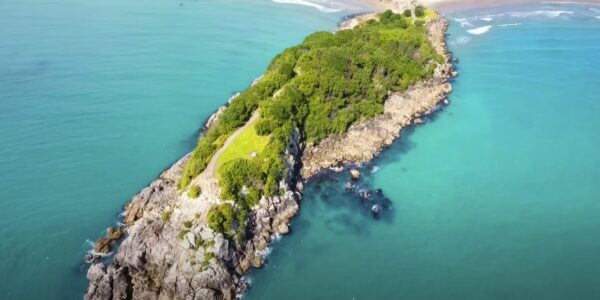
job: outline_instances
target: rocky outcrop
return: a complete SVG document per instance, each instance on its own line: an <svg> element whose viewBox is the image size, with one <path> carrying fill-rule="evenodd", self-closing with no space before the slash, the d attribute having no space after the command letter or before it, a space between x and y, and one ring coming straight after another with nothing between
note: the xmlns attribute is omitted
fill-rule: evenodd
<svg viewBox="0 0 600 300"><path fill-rule="evenodd" d="M106 237L99 239L97 244L98 250L109 252L117 241L122 239L109 264L99 255L90 255L91 264L87 276L90 283L85 299L235 299L249 286L243 276L250 268L263 266L270 242L277 236L290 233L289 221L297 214L303 186L300 175L306 179L323 169L337 166L341 163L365 162L373 158L384 146L392 143L402 128L412 123L414 119L432 112L452 88L446 83L452 68L448 63L449 55L443 52L447 62L437 67L434 79L417 84L401 94L392 94L386 102L384 115L353 125L347 133L329 137L317 145L302 146L302 133L296 128L289 140L283 159L287 176L279 183L281 194L277 196L263 197L250 213L248 239L242 242L234 242L211 230L207 225L207 215L210 208L224 202L216 192L204 189L196 200L178 191L177 183L190 154L183 157L140 192L124 208L122 227L109 231ZM436 47L445 51L444 38L445 22L440 19L428 25L431 32L430 37ZM222 113L221 109L212 116L207 124L207 128L216 122ZM373 214L380 208L374 207Z"/></svg>
<svg viewBox="0 0 600 300"><path fill-rule="evenodd" d="M450 62L450 54L446 52L445 37L447 23L443 18L439 17L428 23L429 37L435 49L440 53L444 55L445 61L436 68L432 79L421 82L411 87L402 93L391 94L384 104L384 114L352 125L345 133L332 135L315 145L307 145L302 157L303 167L301 171L303 178L308 179L323 169L336 168L343 164L355 163L359 164L367 162L374 158L385 147L391 144L400 135L401 129L412 124L419 124L423 123L422 117L438 109L442 103L448 103L446 97L453 89L448 82L453 73Z"/></svg>
<svg viewBox="0 0 600 300"><path fill-rule="evenodd" d="M244 291L247 285L242 276L251 267L260 267L264 262L267 247L275 236L288 233L290 219L298 212L300 193L295 190L299 159L302 151L300 130L296 129L291 137L283 158L285 162L289 180L280 182L281 196L263 197L253 209L250 218L251 238L242 244L231 243L220 234L207 227L207 214L211 207L221 202L216 195L202 193L198 199L191 199L184 193L178 193L177 184L189 155L183 157L131 200L125 208L123 216L125 237L109 265L105 265L98 256L90 258L93 262L87 274L90 283L85 299L233 299ZM100 239L99 247L110 247L104 241L114 241L115 231L111 229L109 236Z"/></svg>

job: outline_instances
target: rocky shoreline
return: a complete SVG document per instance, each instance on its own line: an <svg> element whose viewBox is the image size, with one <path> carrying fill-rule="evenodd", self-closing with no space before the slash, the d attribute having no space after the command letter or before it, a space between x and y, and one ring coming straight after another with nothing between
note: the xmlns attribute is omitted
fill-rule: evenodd
<svg viewBox="0 0 600 300"><path fill-rule="evenodd" d="M346 133L331 136L316 145L304 145L300 130L296 129L290 138L284 157L287 179L279 183L283 192L280 196L263 197L250 213L250 239L241 243L231 243L220 234L215 234L207 225L207 213L210 207L221 202L216 192L205 192L197 199L192 199L185 193L179 193L177 184L189 155L184 156L132 199L124 210L122 227L109 230L107 236L99 239L95 250L102 252L110 251L113 244L120 243L110 262L106 263L97 255L90 255L86 258L91 265L87 275L90 283L85 299L236 299L249 287L244 275L250 267L259 268L264 262L269 244L275 237L289 232L289 222L296 215L302 195L302 181L307 180L322 170L350 163L363 163L370 160L398 137L403 127L422 122L421 117L448 103L445 97L452 90L448 82L453 75L450 56L446 51L445 42L446 21L439 17L427 24L432 42L438 52L444 55L445 63L438 66L433 79L419 83L403 93L391 94L386 102L383 115L354 124ZM340 26L354 26L374 16L367 14L345 22ZM207 127L214 123L221 113L217 112L209 120Z"/></svg>

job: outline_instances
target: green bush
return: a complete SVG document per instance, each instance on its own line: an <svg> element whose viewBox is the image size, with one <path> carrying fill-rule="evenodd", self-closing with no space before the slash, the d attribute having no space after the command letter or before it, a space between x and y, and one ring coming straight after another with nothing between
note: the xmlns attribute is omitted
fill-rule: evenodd
<svg viewBox="0 0 600 300"><path fill-rule="evenodd" d="M191 232L187 229L184 229L180 231L178 235L178 238L181 240L183 240L185 236L188 232Z"/></svg>
<svg viewBox="0 0 600 300"><path fill-rule="evenodd" d="M406 17L412 17L412 13L410 9L406 9L405 11L404 9L403 15Z"/></svg>
<svg viewBox="0 0 600 300"><path fill-rule="evenodd" d="M231 102L216 124L201 137L184 169L184 173L180 181L180 190L186 188L194 177L201 173L230 134L245 123L256 109L260 108L261 115L255 126L258 135L269 136L269 143L256 159L239 158L228 161L219 168L219 178L223 200L232 200L235 205L223 204L212 209L209 213L209 227L230 237L244 236L247 216L251 207L263 197L279 193L279 182L287 176L282 158L294 128L298 128L307 143L317 143L331 134L344 132L354 123L383 113L385 100L390 92L401 92L420 80L431 77L435 68L434 62L441 62L442 58L428 41L426 29L421 25L422 21L414 23L405 15L396 14L388 10L379 15L379 21L370 21L351 30L341 30L335 34L328 32L318 32L309 36L299 45L286 49L273 59L262 79ZM426 10L422 7L416 7L415 16L424 16ZM190 196L194 193L190 187Z"/></svg>
<svg viewBox="0 0 600 300"><path fill-rule="evenodd" d="M171 218L172 212L168 210L165 210L161 215L161 220L164 222L168 221Z"/></svg>
<svg viewBox="0 0 600 300"><path fill-rule="evenodd" d="M189 196L194 199L199 197L198 196L201 194L201 188L199 186L195 185L194 185L190 187L188 193Z"/></svg>
<svg viewBox="0 0 600 300"><path fill-rule="evenodd" d="M192 223L191 221L184 221L183 223L184 227L189 229L190 228L191 228L193 224Z"/></svg>
<svg viewBox="0 0 600 300"><path fill-rule="evenodd" d="M415 7L415 16L418 17L424 17L425 15L425 8L423 6L419 5Z"/></svg>

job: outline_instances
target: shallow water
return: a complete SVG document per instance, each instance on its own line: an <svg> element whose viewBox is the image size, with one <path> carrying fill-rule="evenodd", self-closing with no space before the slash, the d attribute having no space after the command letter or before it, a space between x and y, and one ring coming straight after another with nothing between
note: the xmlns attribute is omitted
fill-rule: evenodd
<svg viewBox="0 0 600 300"><path fill-rule="evenodd" d="M453 13L448 41L459 62L460 77L454 82L455 91L450 96L451 105L421 126L407 130L397 142L365 169L363 183L373 189L380 188L392 204L392 210L383 210L381 219L375 220L356 196L343 190L348 174L329 180L319 179L308 184L299 215L292 223L292 234L275 243L266 268L251 273L254 285L246 299L600 299L600 258L597 254L600 249L600 170L600 118L596 115L600 108L600 25L596 11L585 6L540 4L497 8L493 10ZM372 166L381 167L377 173L369 174ZM490 25L487 30L468 31Z"/></svg>
<svg viewBox="0 0 600 300"><path fill-rule="evenodd" d="M285 48L298 43L307 35L317 30L331 30L344 15L353 11L346 9L336 13L323 13L311 7L275 3L269 0L205 0L201 1L123 0L80 1L70 0L2 0L0 5L0 181L2 216L0 220L0 274L0 299L80 299L87 286L82 258L90 246L87 240L96 238L117 221L122 205L170 164L194 147L198 129L212 112L235 92L245 88L264 71L273 56Z"/></svg>

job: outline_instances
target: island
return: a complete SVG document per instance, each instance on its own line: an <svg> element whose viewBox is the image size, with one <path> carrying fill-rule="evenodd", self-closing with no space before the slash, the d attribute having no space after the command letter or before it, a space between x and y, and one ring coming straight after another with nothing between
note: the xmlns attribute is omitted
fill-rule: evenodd
<svg viewBox="0 0 600 300"><path fill-rule="evenodd" d="M107 230L107 235L99 239L87 259L91 265L88 272L89 286L85 299L233 299L241 297L250 284L244 276L249 269L261 267L272 239L290 232L290 221L298 211L305 182L323 170L368 162L399 136L402 128L423 123L423 117L448 104L447 95L452 89L449 81L455 75L445 43L446 21L434 11L418 5L399 6L393 1L386 1L390 10L353 16L344 21L335 32L318 32L309 36L300 44L285 50L274 58L263 76L254 81L248 89L235 95L207 121L196 148L162 173L125 206L121 225Z"/></svg>

